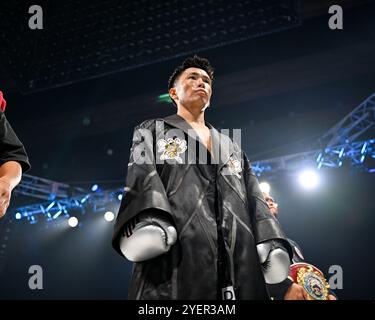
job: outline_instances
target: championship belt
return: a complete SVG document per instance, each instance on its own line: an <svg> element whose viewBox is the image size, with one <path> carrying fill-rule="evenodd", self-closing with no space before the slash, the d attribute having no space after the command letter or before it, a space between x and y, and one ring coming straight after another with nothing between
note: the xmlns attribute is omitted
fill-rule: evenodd
<svg viewBox="0 0 375 320"><path fill-rule="evenodd" d="M319 269L312 265L307 263L296 263L291 265L290 269L289 278L294 282L302 286L307 293L307 300L328 300L328 293L329 285L326 280L323 274Z"/></svg>

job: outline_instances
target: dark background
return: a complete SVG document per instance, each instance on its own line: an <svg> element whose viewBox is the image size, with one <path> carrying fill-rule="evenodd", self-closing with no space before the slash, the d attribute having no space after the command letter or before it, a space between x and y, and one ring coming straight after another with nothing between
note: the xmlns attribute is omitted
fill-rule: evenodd
<svg viewBox="0 0 375 320"><path fill-rule="evenodd" d="M212 102L205 119L218 128L242 128L242 147L253 161L309 150L319 137L375 91L375 1L301 1L301 22L293 27L210 49L200 50L201 40L194 48L194 52L209 59L216 69ZM19 77L21 57L17 61L17 68L10 68L9 60L12 38L17 46L25 35L8 29L1 34L0 88L5 94L8 104L6 116L26 147L32 164L30 174L82 187L98 183L104 188L122 186L125 177L133 126L144 120L177 112L171 104L157 102L157 96L167 92L167 81L174 68L189 54L166 58L115 73L58 84L54 83L36 88L30 86ZM33 204L36 200L14 195L7 217L0 221L0 235L8 238L0 244L5 252L0 269L0 299L125 299L132 265L117 255L111 248L112 223L106 223L100 214L88 214L82 217L82 227L73 229L65 228L64 223L48 226L43 223L31 225L24 221L14 221L12 210L28 201ZM343 269L343 290L338 290L337 295L343 299L374 299L375 277L371 271L375 261L373 251L373 230L375 223L373 198L374 182L373 175L355 170L348 165L338 169L325 169L321 171L322 185L316 190L309 192L299 189L295 172L281 172L271 180L273 194L280 206L280 220L288 236L299 243L307 260L320 268L328 276L329 265L340 265ZM331 31L328 27L328 7L332 4L342 4L344 9L344 30ZM44 289L32 291L28 287L28 267L35 264L42 266L44 271ZM26 4L16 8L28 17ZM45 31L56 26L46 18ZM41 1L52 12L53 4ZM57 33L48 40L64 36ZM9 4L1 17L12 8ZM39 43L44 49L48 51L48 45ZM188 36L199 34L199 28ZM92 47L93 52L98 50L99 45ZM84 8L85 2L78 1L80 6ZM85 17L77 16L77 23ZM44 71L53 73L53 67ZM94 30L99 33L103 25ZM25 38L24 44L31 39Z"/></svg>

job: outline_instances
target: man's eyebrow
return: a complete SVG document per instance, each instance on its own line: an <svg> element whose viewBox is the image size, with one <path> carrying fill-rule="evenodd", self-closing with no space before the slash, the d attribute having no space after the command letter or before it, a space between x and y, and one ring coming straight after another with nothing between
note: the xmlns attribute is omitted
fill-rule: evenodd
<svg viewBox="0 0 375 320"><path fill-rule="evenodd" d="M197 76L201 76L206 79L210 81L212 80L208 77L209 76L198 74L200 73L194 72L192 72L188 74L187 77L193 75Z"/></svg>

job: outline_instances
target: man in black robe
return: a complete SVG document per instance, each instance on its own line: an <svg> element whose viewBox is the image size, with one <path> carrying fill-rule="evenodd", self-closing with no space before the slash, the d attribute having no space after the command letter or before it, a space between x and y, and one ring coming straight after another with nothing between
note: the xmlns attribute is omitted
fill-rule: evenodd
<svg viewBox="0 0 375 320"><path fill-rule="evenodd" d="M183 64L176 68L169 81L169 93L178 112L165 118L147 120L135 127L127 175L125 191L116 221L113 239L113 245L117 252L134 262L131 285L129 291L129 299L270 299L265 283L276 283L286 279L289 270L291 250L277 221L271 214L259 188L258 182L246 155L237 144L226 135L220 133L204 119L204 112L209 105L212 92L213 69L206 59L195 56L185 60Z"/></svg>
<svg viewBox="0 0 375 320"><path fill-rule="evenodd" d="M0 90L0 159L0 218L5 214L10 202L11 194L12 190L17 186L21 179L22 173L27 171L30 167L27 155L24 147L16 135L6 118L4 113L6 105L6 101L3 97L3 94Z"/></svg>

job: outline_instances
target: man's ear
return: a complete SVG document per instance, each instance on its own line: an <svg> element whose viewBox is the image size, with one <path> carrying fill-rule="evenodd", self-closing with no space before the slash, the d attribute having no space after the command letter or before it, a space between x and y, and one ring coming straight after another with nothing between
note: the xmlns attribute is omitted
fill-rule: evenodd
<svg viewBox="0 0 375 320"><path fill-rule="evenodd" d="M170 88L169 90L169 94L172 100L178 100L177 91L176 93L176 88L172 87L174 88Z"/></svg>

